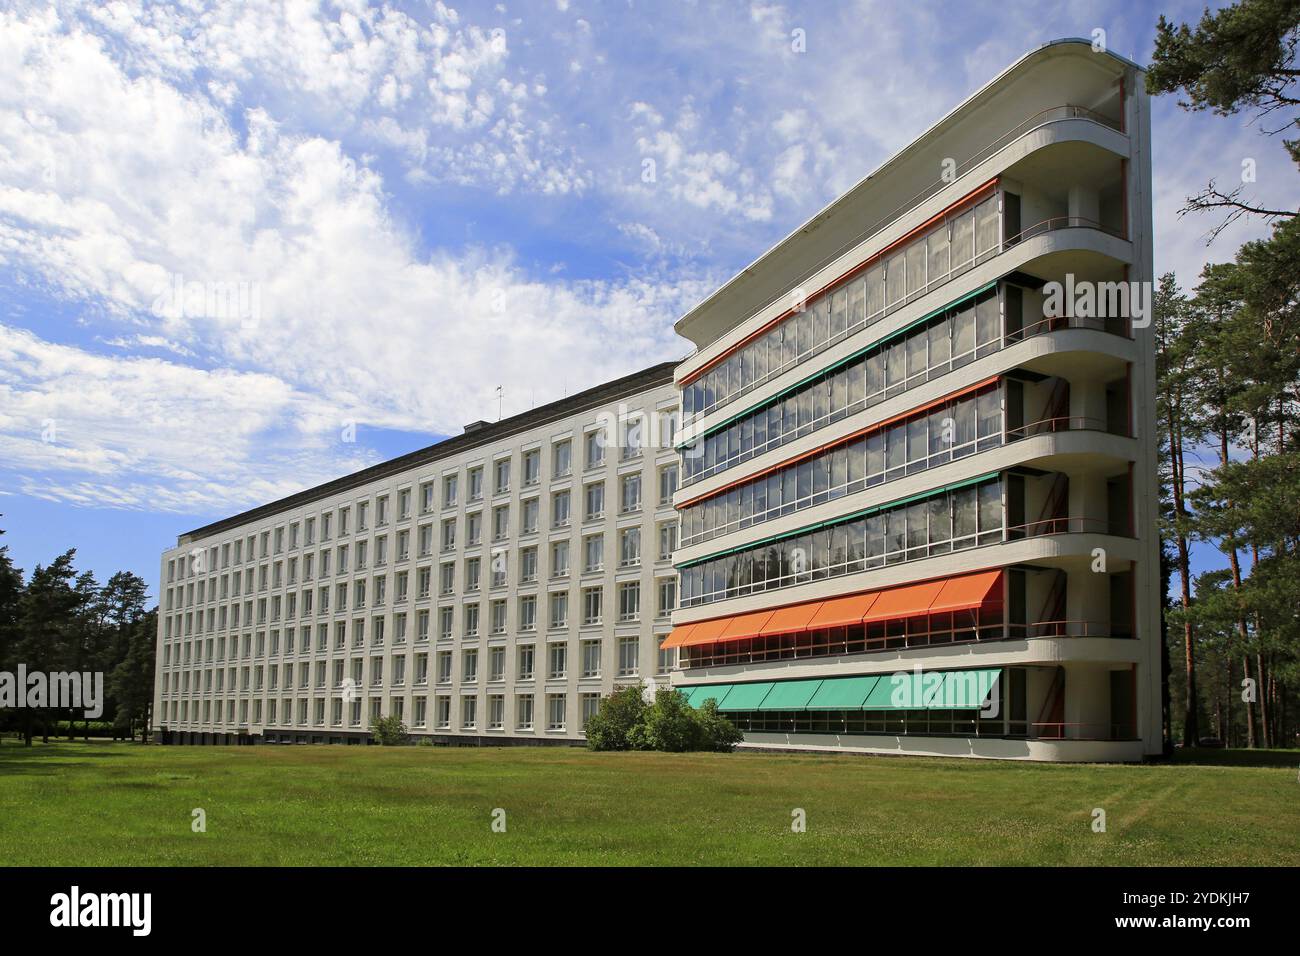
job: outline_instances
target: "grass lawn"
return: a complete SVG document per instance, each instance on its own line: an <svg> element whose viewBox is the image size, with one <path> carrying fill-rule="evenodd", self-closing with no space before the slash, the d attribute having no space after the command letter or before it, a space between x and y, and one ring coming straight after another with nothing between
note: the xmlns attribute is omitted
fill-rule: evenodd
<svg viewBox="0 0 1300 956"><path fill-rule="evenodd" d="M0 865L659 864L951 864L1300 865L1300 752L1239 755L1227 752L1181 754L1172 764L1059 766L941 759L747 754L720 755L600 754L568 749L367 748L335 746L161 747L102 742L22 745L0 741ZM791 833L792 809L806 810L807 833ZM207 832L191 832L192 809L206 810ZM1092 833L1092 810L1106 810L1107 833ZM507 832L491 831L493 808L506 810Z"/></svg>

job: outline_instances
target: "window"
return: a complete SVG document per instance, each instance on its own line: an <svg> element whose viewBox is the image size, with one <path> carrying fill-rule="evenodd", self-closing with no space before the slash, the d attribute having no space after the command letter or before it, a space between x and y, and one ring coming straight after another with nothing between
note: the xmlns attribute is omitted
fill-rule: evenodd
<svg viewBox="0 0 1300 956"><path fill-rule="evenodd" d="M425 566L417 569L417 592L419 600L425 600L430 598L432 570L430 566Z"/></svg>
<svg viewBox="0 0 1300 956"><path fill-rule="evenodd" d="M551 731L563 731L566 726L566 694L549 694L547 698L547 729Z"/></svg>
<svg viewBox="0 0 1300 956"><path fill-rule="evenodd" d="M624 440L621 447L621 460L628 460L640 454L643 445L644 419L643 415L638 414L628 419L623 425Z"/></svg>
<svg viewBox="0 0 1300 956"><path fill-rule="evenodd" d="M518 652L518 680L530 680L534 679L535 648L533 644L519 645Z"/></svg>
<svg viewBox="0 0 1300 956"><path fill-rule="evenodd" d="M435 503L434 494L434 482L431 481L422 483L420 487L421 513L426 514L432 511ZM422 706L418 709L423 709Z"/></svg>
<svg viewBox="0 0 1300 956"><path fill-rule="evenodd" d="M585 640L581 642L582 666L582 677L587 678L599 677L601 672L601 642L597 640Z"/></svg>
<svg viewBox="0 0 1300 956"><path fill-rule="evenodd" d="M510 468L511 462L509 458L497 460L494 464L494 494L502 494L510 491Z"/></svg>
<svg viewBox="0 0 1300 956"><path fill-rule="evenodd" d="M488 695L488 730L502 729L504 725L504 701L505 699L503 695Z"/></svg>
<svg viewBox="0 0 1300 956"><path fill-rule="evenodd" d="M569 572L569 541L558 541L551 544L551 577L558 577L567 576Z"/></svg>
<svg viewBox="0 0 1300 956"><path fill-rule="evenodd" d="M633 581L620 583L618 587L619 617L620 622L634 621L639 619L640 609L640 582Z"/></svg>
<svg viewBox="0 0 1300 956"><path fill-rule="evenodd" d="M398 492L398 520L405 520L411 517L411 492L408 488Z"/></svg>
<svg viewBox="0 0 1300 956"><path fill-rule="evenodd" d="M466 541L466 545L471 547L480 545L482 540L482 512L475 512L466 516L467 526Z"/></svg>
<svg viewBox="0 0 1300 956"><path fill-rule="evenodd" d="M507 624L507 608L505 600L495 600L490 603L490 633L493 635L500 635L505 633Z"/></svg>
<svg viewBox="0 0 1300 956"><path fill-rule="evenodd" d="M657 583L658 589L657 616L666 618L676 607L676 591L677 581L675 577L659 578Z"/></svg>
<svg viewBox="0 0 1300 956"><path fill-rule="evenodd" d="M464 628L463 637L466 639L477 637L479 632L479 619L480 607L477 603L464 606Z"/></svg>
<svg viewBox="0 0 1300 956"><path fill-rule="evenodd" d="M440 641L451 640L453 632L453 625L454 607L448 606L438 608L439 622L438 638ZM417 614L418 628L418 641L428 641L428 635L429 611L423 610Z"/></svg>
<svg viewBox="0 0 1300 956"><path fill-rule="evenodd" d="M560 629L568 626L568 592L550 592L549 597L549 626L553 629Z"/></svg>
<svg viewBox="0 0 1300 956"><path fill-rule="evenodd" d="M494 647L489 650L489 681L503 681L505 678L505 669L506 647Z"/></svg>
<svg viewBox="0 0 1300 956"><path fill-rule="evenodd" d="M635 676L639 673L639 638L633 637L624 637L619 640L618 676L622 677Z"/></svg>
<svg viewBox="0 0 1300 956"><path fill-rule="evenodd" d="M475 729L477 722L477 698L472 696L462 697L462 729Z"/></svg>
<svg viewBox="0 0 1300 956"><path fill-rule="evenodd" d="M604 513L604 482L592 482L585 487L585 520L591 520L602 517Z"/></svg>
<svg viewBox="0 0 1300 956"><path fill-rule="evenodd" d="M540 482L541 451L535 449L524 452L521 457L521 462L523 478L524 487L535 485Z"/></svg>
<svg viewBox="0 0 1300 956"><path fill-rule="evenodd" d="M537 533L539 527L540 499L532 498L522 502L521 534Z"/></svg>
<svg viewBox="0 0 1300 956"><path fill-rule="evenodd" d="M443 483L442 504L443 508L455 508L458 504L458 475L448 475L443 477Z"/></svg>
<svg viewBox="0 0 1300 956"><path fill-rule="evenodd" d="M450 728L451 720L451 698L447 696L438 696L435 701L435 721L438 728L443 729Z"/></svg>
<svg viewBox="0 0 1300 956"><path fill-rule="evenodd" d="M536 546L520 549L520 583L532 583L537 580L538 570L538 551Z"/></svg>
<svg viewBox="0 0 1300 956"><path fill-rule="evenodd" d="M479 590L480 584L480 575L481 559L476 557L465 559L465 592L473 592Z"/></svg>
<svg viewBox="0 0 1300 956"><path fill-rule="evenodd" d="M604 565L604 534L594 534L584 537L584 572L592 572L601 570Z"/></svg>
<svg viewBox="0 0 1300 956"><path fill-rule="evenodd" d="M623 476L620 480L620 491L621 513L627 513L638 510L641 505L641 476L634 474Z"/></svg>
<svg viewBox="0 0 1300 956"><path fill-rule="evenodd" d="M532 631L536 629L536 605L537 599L535 595L527 595L519 598L519 631Z"/></svg>
<svg viewBox="0 0 1300 956"><path fill-rule="evenodd" d="M432 554L433 546L433 527L431 523L426 523L419 526L418 533L418 548L420 557L427 557Z"/></svg>
<svg viewBox="0 0 1300 956"><path fill-rule="evenodd" d="M572 440L566 439L553 444L553 457L552 478L560 478L569 476L572 471Z"/></svg>
<svg viewBox="0 0 1300 956"><path fill-rule="evenodd" d="M450 595L455 593L455 564L452 562L447 562L440 565L439 574L439 593L442 595Z"/></svg>
<svg viewBox="0 0 1300 956"><path fill-rule="evenodd" d="M568 527L570 520L571 491L565 490L555 493L552 497L552 527L557 528Z"/></svg>
<svg viewBox="0 0 1300 956"><path fill-rule="evenodd" d="M603 429L587 433L584 437L586 467L589 469L597 467L603 464L605 459L605 449L606 441Z"/></svg>
<svg viewBox="0 0 1300 956"><path fill-rule="evenodd" d="M465 649L462 653L462 682L469 683L477 681L478 673L478 653L477 649Z"/></svg>
<svg viewBox="0 0 1300 956"><path fill-rule="evenodd" d="M522 694L516 696L516 729L521 730L531 730L534 725L533 706L534 700L532 695Z"/></svg>
<svg viewBox="0 0 1300 956"><path fill-rule="evenodd" d="M676 521L662 523L658 526L659 538L658 559L662 561L668 561L672 559L673 553L677 546L678 530L678 525Z"/></svg>
<svg viewBox="0 0 1300 956"><path fill-rule="evenodd" d="M636 527L622 529L619 533L620 557L620 565L625 567L640 563L640 528Z"/></svg>
<svg viewBox="0 0 1300 956"><path fill-rule="evenodd" d="M676 648L670 648L666 649L660 649L658 653L657 669L657 673L661 675L668 674L674 665L676 652Z"/></svg>
<svg viewBox="0 0 1300 956"><path fill-rule="evenodd" d="M494 507L492 512L493 528L493 541L501 541L507 538L509 534L509 505Z"/></svg>
<svg viewBox="0 0 1300 956"><path fill-rule="evenodd" d="M548 646L548 679L561 679L566 677L567 667L567 645L563 643L553 643Z"/></svg>
<svg viewBox="0 0 1300 956"><path fill-rule="evenodd" d="M659 504L664 505L670 505L674 494L678 486L678 467L675 463L664 466L659 469Z"/></svg>
<svg viewBox="0 0 1300 956"><path fill-rule="evenodd" d="M599 587L583 588L583 625L593 625L601 623L602 615L603 589Z"/></svg>
<svg viewBox="0 0 1300 956"><path fill-rule="evenodd" d="M468 470L467 474L468 484L468 501L477 501L481 499L483 495L483 468L480 466Z"/></svg>
<svg viewBox="0 0 1300 956"><path fill-rule="evenodd" d="M436 678L437 682L441 684L450 683L452 679L452 652L448 651L442 651L437 653L437 665Z"/></svg>
<svg viewBox="0 0 1300 956"><path fill-rule="evenodd" d="M456 518L450 518L442 520L441 543L441 549L445 552L455 550L456 546Z"/></svg>

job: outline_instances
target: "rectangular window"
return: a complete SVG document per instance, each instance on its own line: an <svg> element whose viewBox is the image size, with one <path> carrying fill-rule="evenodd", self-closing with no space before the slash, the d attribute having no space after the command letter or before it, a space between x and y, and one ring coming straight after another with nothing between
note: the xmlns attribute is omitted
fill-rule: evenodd
<svg viewBox="0 0 1300 956"><path fill-rule="evenodd" d="M553 444L553 459L552 478L560 478L569 476L572 471L572 440L566 439Z"/></svg>

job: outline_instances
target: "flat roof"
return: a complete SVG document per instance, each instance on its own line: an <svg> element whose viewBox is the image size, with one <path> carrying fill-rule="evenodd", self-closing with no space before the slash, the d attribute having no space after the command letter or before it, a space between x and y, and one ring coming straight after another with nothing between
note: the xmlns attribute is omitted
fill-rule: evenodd
<svg viewBox="0 0 1300 956"><path fill-rule="evenodd" d="M939 132L976 101L988 95L1011 75L1035 60L1055 55L1083 52L1079 47L1094 55L1092 41L1077 36L1048 41L1023 55L970 95L900 150L889 157L847 190L827 204L689 310L675 322L674 327L679 334L693 342L697 340L691 331L693 326L708 319L711 313L728 308L729 301L742 298L745 294L741 287L747 279L765 268L768 262L790 247L802 235L810 232L865 189L884 172L903 160L925 140ZM757 303L733 302L736 318L705 345L710 343L769 303L765 300ZM1103 55L1112 59L1116 65L1143 71L1143 67L1107 48Z"/></svg>
<svg viewBox="0 0 1300 956"><path fill-rule="evenodd" d="M550 403L493 423L485 423L471 431L448 438L429 446L184 533L178 537L178 547L182 540L209 536L323 499L404 471L441 460L477 447L483 446L652 388L673 383L673 369L679 362L670 360Z"/></svg>

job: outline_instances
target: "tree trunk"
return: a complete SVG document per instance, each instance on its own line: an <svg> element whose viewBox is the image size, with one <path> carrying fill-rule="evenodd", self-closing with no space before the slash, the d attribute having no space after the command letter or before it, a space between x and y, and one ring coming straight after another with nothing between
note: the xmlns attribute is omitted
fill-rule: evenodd
<svg viewBox="0 0 1300 956"><path fill-rule="evenodd" d="M1176 531L1177 557L1180 585L1180 600L1184 612L1185 676L1185 714L1183 732L1183 746L1188 747L1195 746L1199 733L1197 713L1198 709L1192 627L1189 612L1191 595L1188 541L1180 526ZM1181 523L1185 513L1183 472L1184 464L1180 428L1176 421L1177 415L1171 413L1168 426L1171 463L1171 486L1174 499L1174 514L1176 523Z"/></svg>

